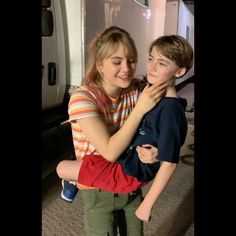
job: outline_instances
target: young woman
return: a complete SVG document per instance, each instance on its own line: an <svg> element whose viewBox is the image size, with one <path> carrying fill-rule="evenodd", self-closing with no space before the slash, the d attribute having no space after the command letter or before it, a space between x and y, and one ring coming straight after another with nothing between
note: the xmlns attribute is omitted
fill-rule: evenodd
<svg viewBox="0 0 236 236"><path fill-rule="evenodd" d="M105 30L93 43L90 49L87 68L83 83L72 95L69 104L69 113L72 130L74 146L77 160L82 159L82 166L79 172L80 161L64 161L58 164L57 171L59 177L69 180L78 179L78 186L84 198L85 220L85 230L87 236L117 235L116 228L114 224L114 210L123 209L125 214L127 236L139 236L143 235L143 227L142 222L135 215L135 210L142 200L142 193L140 189L146 182L140 182L134 177L126 175L121 164L115 162L122 153L128 146L132 139L144 115L156 105L164 94L167 83L161 83L152 86L148 85L140 92L141 87L138 81L134 79L134 75L138 57L137 51L133 40L125 30L113 26ZM110 180L102 183L103 189L93 184L98 178L102 179ZM113 191L111 187L118 182L120 187L119 191ZM143 150L151 153L157 149Z"/></svg>

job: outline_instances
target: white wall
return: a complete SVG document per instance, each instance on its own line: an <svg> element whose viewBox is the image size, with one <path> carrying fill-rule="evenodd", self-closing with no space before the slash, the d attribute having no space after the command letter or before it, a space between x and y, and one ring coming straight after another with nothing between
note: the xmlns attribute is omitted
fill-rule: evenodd
<svg viewBox="0 0 236 236"><path fill-rule="evenodd" d="M193 15L185 4L180 0L179 5L179 9L178 28L178 35L180 35L187 39L193 48L194 50L194 17ZM194 64L193 66L188 72L185 76L175 82L178 84L184 81L194 75Z"/></svg>
<svg viewBox="0 0 236 236"><path fill-rule="evenodd" d="M86 0L86 40L85 46L89 43L94 36L102 31L107 27L114 25L118 26L127 30L135 41L138 51L139 55L139 59L136 72L136 77L146 74L146 65L148 57L148 48L151 42L156 38L164 34L165 14L166 0L149 0L149 7L143 6L133 0Z"/></svg>
<svg viewBox="0 0 236 236"><path fill-rule="evenodd" d="M177 34L182 36L186 39L187 39L193 48L194 50L194 16L182 0L170 0L166 2L166 13L165 24L164 35ZM180 79L176 80L176 84L178 84L184 81L194 75L194 65L185 76Z"/></svg>
<svg viewBox="0 0 236 236"><path fill-rule="evenodd" d="M67 68L69 69L69 73L67 75L67 84L76 86L80 85L84 70L84 63L83 38L83 19L82 8L82 4L81 0L62 0L64 4L65 8L65 17L64 21L67 25L67 36L66 34L68 50L67 52L68 54Z"/></svg>
<svg viewBox="0 0 236 236"><path fill-rule="evenodd" d="M178 21L179 5L179 1L177 0L175 1L167 1L166 4L166 13L165 24L164 35L178 34Z"/></svg>
<svg viewBox="0 0 236 236"><path fill-rule="evenodd" d="M68 54L67 67L70 69L67 77L67 84L73 86L80 86L84 72L87 52L87 46L96 34L101 32L106 28L112 25L116 25L125 29L129 32L134 39L139 53L139 59L137 67L136 76L146 75L146 65L148 57L148 48L151 42L156 38L164 34L165 12L166 0L149 0L149 7L142 6L133 0L61 0L65 6L65 21L67 25L68 39L67 38Z"/></svg>
<svg viewBox="0 0 236 236"><path fill-rule="evenodd" d="M64 28L65 34L66 50L67 58L66 62L67 68L67 85L76 86L80 86L85 67L86 49L88 44L94 36L102 31L107 27L114 25L120 26L128 31L134 39L139 53L139 59L136 74L136 76L146 75L146 65L148 57L148 47L153 40L160 36L171 33L178 34L186 36L186 21L189 25L189 20L192 19L192 14L184 4L180 1L150 0L148 7L143 6L132 0L54 0L61 2L62 11L64 11L63 18L63 23L66 27ZM194 46L194 22L192 22L189 28L190 32L189 37L190 43ZM180 3L176 11L176 6L172 5Z"/></svg>
<svg viewBox="0 0 236 236"><path fill-rule="evenodd" d="M180 35L186 38L192 46L194 49L194 17L193 15L185 4L180 0L179 5L178 23L178 35ZM189 30L188 35L187 33L187 26Z"/></svg>

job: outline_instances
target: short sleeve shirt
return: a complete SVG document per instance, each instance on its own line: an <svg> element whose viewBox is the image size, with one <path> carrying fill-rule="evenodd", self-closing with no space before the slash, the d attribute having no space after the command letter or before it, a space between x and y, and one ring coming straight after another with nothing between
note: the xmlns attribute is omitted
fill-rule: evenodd
<svg viewBox="0 0 236 236"><path fill-rule="evenodd" d="M124 170L126 174L137 177L139 181L149 181L154 178L160 166L160 162L157 162L153 164L146 164L141 162L138 157L137 153L135 149L137 145L150 144L158 148L158 154L157 158L159 161L164 161L174 163L178 163L179 161L180 148L184 143L186 137L187 131L187 123L185 113L185 109L187 104L186 99L180 98L168 97L164 97L157 106L144 116L144 118L129 147L121 156L118 160L119 163L123 165Z"/></svg>
<svg viewBox="0 0 236 236"><path fill-rule="evenodd" d="M99 154L94 146L89 141L84 134L79 125L76 121L82 118L100 116L105 123L111 133L112 134L116 132L123 124L134 107L138 99L139 93L140 93L138 87L133 86L133 88L126 93L122 94L119 99L115 99L109 96L109 104L106 104L107 108L110 112L108 114L104 114L102 110L94 93L86 86L82 86L75 90L70 99L68 111L69 115L69 121L71 122L72 132L73 141L75 150L76 158L82 158L86 155Z"/></svg>

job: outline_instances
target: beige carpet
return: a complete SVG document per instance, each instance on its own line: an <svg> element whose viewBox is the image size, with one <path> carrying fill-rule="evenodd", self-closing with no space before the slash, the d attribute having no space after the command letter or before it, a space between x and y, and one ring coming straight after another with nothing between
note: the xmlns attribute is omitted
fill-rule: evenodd
<svg viewBox="0 0 236 236"><path fill-rule="evenodd" d="M194 235L194 184L194 152L187 145L194 143L194 138L191 134L194 128L194 125L189 125L188 135L185 144L182 148L181 153L182 158L176 172L168 186L154 206L152 218L151 222L144 225L145 236L190 236ZM43 183L42 210L42 236L84 236L83 219L83 201L79 191L73 202L71 203L64 201L59 197L61 189L60 180L55 174L47 178ZM142 189L145 195L151 183Z"/></svg>

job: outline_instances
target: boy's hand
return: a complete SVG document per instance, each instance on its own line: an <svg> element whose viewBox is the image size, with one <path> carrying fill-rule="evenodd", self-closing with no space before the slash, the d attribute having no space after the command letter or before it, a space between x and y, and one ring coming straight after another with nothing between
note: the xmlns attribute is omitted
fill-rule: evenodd
<svg viewBox="0 0 236 236"><path fill-rule="evenodd" d="M156 158L158 154L158 149L155 147L149 144L145 144L141 146L137 146L136 149L136 150L138 154L139 159L144 163L150 164L154 163L158 161Z"/></svg>
<svg viewBox="0 0 236 236"><path fill-rule="evenodd" d="M147 223L149 223L151 219L151 209L150 209L145 206L144 206L143 202L142 202L137 209L135 213L135 214L137 217L139 219Z"/></svg>

